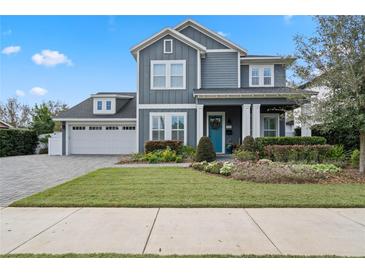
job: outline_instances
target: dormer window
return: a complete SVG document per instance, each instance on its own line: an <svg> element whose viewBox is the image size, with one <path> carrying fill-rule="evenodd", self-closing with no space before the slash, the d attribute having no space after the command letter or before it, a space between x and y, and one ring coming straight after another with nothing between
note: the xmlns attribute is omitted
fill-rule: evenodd
<svg viewBox="0 0 365 274"><path fill-rule="evenodd" d="M169 54L173 53L173 40L171 39L165 39L164 42L164 52L165 54Z"/></svg>
<svg viewBox="0 0 365 274"><path fill-rule="evenodd" d="M274 85L273 74L274 76L274 66L272 65L250 65L250 86L255 87L262 87L267 86L269 87Z"/></svg>
<svg viewBox="0 0 365 274"><path fill-rule="evenodd" d="M100 111L102 110L102 101L97 101L97 110Z"/></svg>
<svg viewBox="0 0 365 274"><path fill-rule="evenodd" d="M111 110L111 101L109 100L107 101L106 102L106 110Z"/></svg>

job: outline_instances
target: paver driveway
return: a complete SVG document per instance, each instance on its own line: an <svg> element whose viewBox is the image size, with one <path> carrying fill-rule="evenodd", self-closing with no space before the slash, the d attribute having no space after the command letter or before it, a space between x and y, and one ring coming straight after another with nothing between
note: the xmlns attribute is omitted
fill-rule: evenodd
<svg viewBox="0 0 365 274"><path fill-rule="evenodd" d="M12 202L22 198L41 191L47 188L52 187L61 183L99 168L113 166L118 160L120 156L59 156L37 155L30 155L28 156L20 156L0 158L0 206L7 206Z"/></svg>

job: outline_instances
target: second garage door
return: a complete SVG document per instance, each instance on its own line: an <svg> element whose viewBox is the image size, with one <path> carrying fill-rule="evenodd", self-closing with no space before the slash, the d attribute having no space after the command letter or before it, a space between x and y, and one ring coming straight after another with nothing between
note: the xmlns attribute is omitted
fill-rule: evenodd
<svg viewBox="0 0 365 274"><path fill-rule="evenodd" d="M70 125L69 130L69 144L70 154L106 154L104 155L113 154L128 154L136 152L136 129L135 124L125 124L103 125L85 125L79 124L77 125Z"/></svg>

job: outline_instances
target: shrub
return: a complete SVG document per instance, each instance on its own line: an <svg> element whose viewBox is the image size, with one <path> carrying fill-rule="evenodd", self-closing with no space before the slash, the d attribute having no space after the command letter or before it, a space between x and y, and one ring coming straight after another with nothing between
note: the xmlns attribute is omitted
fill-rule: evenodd
<svg viewBox="0 0 365 274"><path fill-rule="evenodd" d="M345 156L344 151L344 146L342 145L335 145L329 150L328 155L328 157L333 160L343 160Z"/></svg>
<svg viewBox="0 0 365 274"><path fill-rule="evenodd" d="M154 151L159 150L163 150L169 147L173 150L175 151L179 151L181 148L183 143L180 141L170 140L167 140L163 141L146 141L145 144L145 153L153 152Z"/></svg>
<svg viewBox="0 0 365 274"><path fill-rule="evenodd" d="M213 145L209 137L203 136L200 140L197 148L195 160L199 162L204 161L211 162L215 160L216 158L216 154L214 151Z"/></svg>
<svg viewBox="0 0 365 274"><path fill-rule="evenodd" d="M195 148L194 148L191 146L189 146L183 145L177 153L178 155L182 155L180 156L185 159L189 159L193 160L195 156L196 152Z"/></svg>
<svg viewBox="0 0 365 274"><path fill-rule="evenodd" d="M316 183L320 180L326 178L326 174L322 172L319 172L311 168L307 165L298 165L282 163L269 162L265 162L265 164L262 164L250 162L239 162L235 167L232 173L232 177L236 179L261 183Z"/></svg>
<svg viewBox="0 0 365 274"><path fill-rule="evenodd" d="M326 144L326 139L322 137L312 136L311 137L307 136L303 137L297 136L293 137L259 137L255 138L257 149L262 157L264 154L264 150L265 146L270 145L322 145Z"/></svg>
<svg viewBox="0 0 365 274"><path fill-rule="evenodd" d="M231 175L232 172L234 167L234 164L230 162L224 162L224 163L221 169L220 170L220 174L227 176Z"/></svg>
<svg viewBox="0 0 365 274"><path fill-rule="evenodd" d="M131 155L132 162L133 161L137 162L144 161L145 161L145 154L143 153L135 153Z"/></svg>
<svg viewBox="0 0 365 274"><path fill-rule="evenodd" d="M193 168L197 170L204 171L206 166L208 165L208 162L207 161L203 161L201 162L196 162L192 164L192 168Z"/></svg>
<svg viewBox="0 0 365 274"><path fill-rule="evenodd" d="M243 143L241 147L243 151L244 150L250 152L256 152L256 144L255 139L251 136L246 136L243 141Z"/></svg>
<svg viewBox="0 0 365 274"><path fill-rule="evenodd" d="M256 154L253 152L248 151L244 150L237 150L234 152L234 156L237 160L244 161L252 161L256 160Z"/></svg>
<svg viewBox="0 0 365 274"><path fill-rule="evenodd" d="M221 162L214 161L209 163L205 166L204 171L209 172L207 173L220 174L220 171L223 166L223 163Z"/></svg>
<svg viewBox="0 0 365 274"><path fill-rule="evenodd" d="M0 157L8 156L25 155L34 154L35 149L38 143L38 137L35 131L31 130L17 129L2 129L0 132Z"/></svg>
<svg viewBox="0 0 365 274"><path fill-rule="evenodd" d="M264 155L273 161L284 162L300 162L313 163L322 162L328 158L329 151L333 148L329 145L266 145L264 151Z"/></svg>
<svg viewBox="0 0 365 274"><path fill-rule="evenodd" d="M142 159L149 162L150 163L171 162L183 161L181 156L177 156L176 151L173 150L168 147L164 150L159 150L147 153L146 153Z"/></svg>
<svg viewBox="0 0 365 274"><path fill-rule="evenodd" d="M318 172L325 173L336 173L341 171L341 168L338 167L333 164L316 164L314 165L307 165L309 168L314 170Z"/></svg>
<svg viewBox="0 0 365 274"><path fill-rule="evenodd" d="M359 167L360 151L357 149L353 150L353 151L351 155L351 164L354 168L358 168Z"/></svg>

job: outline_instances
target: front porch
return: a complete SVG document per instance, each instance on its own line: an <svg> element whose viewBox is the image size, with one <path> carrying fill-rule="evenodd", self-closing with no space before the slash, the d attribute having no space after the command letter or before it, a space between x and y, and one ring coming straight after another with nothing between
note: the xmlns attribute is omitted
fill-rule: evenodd
<svg viewBox="0 0 365 274"><path fill-rule="evenodd" d="M285 136L285 111L293 108L293 105L272 105L250 104L245 104L241 105L197 105L197 144L202 136L209 136L217 154L228 154L232 153L232 148L241 144L244 137L249 136L257 137L266 136Z"/></svg>

